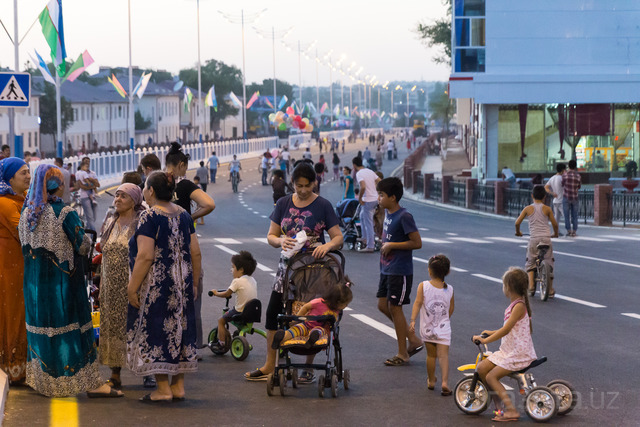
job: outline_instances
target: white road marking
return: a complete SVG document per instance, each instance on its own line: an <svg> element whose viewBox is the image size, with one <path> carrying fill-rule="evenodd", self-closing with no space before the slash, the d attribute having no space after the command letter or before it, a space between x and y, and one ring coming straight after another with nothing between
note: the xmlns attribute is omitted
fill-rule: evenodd
<svg viewBox="0 0 640 427"><path fill-rule="evenodd" d="M607 263L625 266L635 268L640 268L640 265L618 261L598 258L588 256L580 255L569 253L554 251L554 254L558 254L576 258L587 259Z"/></svg>
<svg viewBox="0 0 640 427"><path fill-rule="evenodd" d="M395 329L390 327L375 320L365 315L361 314L349 314L353 317L369 326L370 326L394 339L397 339Z"/></svg>
<svg viewBox="0 0 640 427"><path fill-rule="evenodd" d="M620 313L624 316L631 317L631 318L640 319L640 314L634 313Z"/></svg>
<svg viewBox="0 0 640 427"><path fill-rule="evenodd" d="M614 240L609 239L599 238L593 237L577 236L572 239L585 241L602 242L610 242Z"/></svg>
<svg viewBox="0 0 640 427"><path fill-rule="evenodd" d="M254 238L254 240L255 240L262 243L268 244L268 239L266 238Z"/></svg>
<svg viewBox="0 0 640 427"><path fill-rule="evenodd" d="M223 244L241 244L241 242L235 239L231 238L215 238L216 241Z"/></svg>
<svg viewBox="0 0 640 427"><path fill-rule="evenodd" d="M451 270L458 272L461 272L464 273L469 271L461 268L454 267L450 267L450 271Z"/></svg>
<svg viewBox="0 0 640 427"><path fill-rule="evenodd" d="M640 241L640 237L627 236L613 235L603 235L605 236L600 236L605 238L620 239L625 240Z"/></svg>
<svg viewBox="0 0 640 427"><path fill-rule="evenodd" d="M521 238L520 239L513 237L514 238L502 237L486 237L486 239L488 239L505 242L514 243L522 243L526 240L525 239Z"/></svg>
<svg viewBox="0 0 640 427"><path fill-rule="evenodd" d="M501 279L486 275L477 273L473 273L472 276L480 278L494 282L502 284L502 280Z"/></svg>
<svg viewBox="0 0 640 427"><path fill-rule="evenodd" d="M557 294L556 293L555 298L564 300L591 307L596 308L606 308L606 306L586 301L575 298Z"/></svg>
<svg viewBox="0 0 640 427"><path fill-rule="evenodd" d="M265 215L261 215L262 218L267 218L269 217Z"/></svg>
<svg viewBox="0 0 640 427"><path fill-rule="evenodd" d="M348 308L350 307L346 307L345 306L344 311L351 311L354 309Z"/></svg>
<svg viewBox="0 0 640 427"><path fill-rule="evenodd" d="M451 240L459 241L463 242L481 244L488 244L493 243L493 242L486 240L477 239L473 238L461 237L450 237Z"/></svg>
<svg viewBox="0 0 640 427"><path fill-rule="evenodd" d="M422 258L417 257L413 257L413 260L419 262L423 263L428 264L428 260L426 260ZM467 272L469 271L461 268L454 267L450 267L451 270L458 272Z"/></svg>
<svg viewBox="0 0 640 427"><path fill-rule="evenodd" d="M223 251L232 255L235 255L239 253L235 251L222 245L215 245L215 246ZM273 272L273 269L270 268L260 263L257 263L257 268L261 270L262 271L269 272ZM275 276L275 272L273 275Z"/></svg>
<svg viewBox="0 0 640 427"><path fill-rule="evenodd" d="M253 211L254 214L258 215L261 214L257 211Z"/></svg>
<svg viewBox="0 0 640 427"><path fill-rule="evenodd" d="M445 240L435 239L431 238L421 237L421 239L423 242L436 244L449 244L453 242L450 242Z"/></svg>
<svg viewBox="0 0 640 427"><path fill-rule="evenodd" d="M553 238L551 239L553 243L575 243L575 240L571 240L563 237L559 237L557 238Z"/></svg>
<svg viewBox="0 0 640 427"><path fill-rule="evenodd" d="M446 233L447 235L452 236L456 236L459 234L457 233Z"/></svg>
<svg viewBox="0 0 640 427"><path fill-rule="evenodd" d="M428 228L420 227L419 230L422 231L429 231L429 230Z"/></svg>

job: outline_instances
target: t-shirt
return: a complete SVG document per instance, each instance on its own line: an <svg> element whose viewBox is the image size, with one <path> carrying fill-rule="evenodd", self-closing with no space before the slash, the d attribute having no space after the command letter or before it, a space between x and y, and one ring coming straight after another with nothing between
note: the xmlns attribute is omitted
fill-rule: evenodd
<svg viewBox="0 0 640 427"><path fill-rule="evenodd" d="M289 161L290 157L290 153L286 150L281 153L281 155L283 160L288 161Z"/></svg>
<svg viewBox="0 0 640 427"><path fill-rule="evenodd" d="M184 209L191 215L191 201L190 197L193 192L199 189L197 185L191 181L187 179L182 179L176 186L174 198L174 202L178 205Z"/></svg>
<svg viewBox="0 0 640 427"><path fill-rule="evenodd" d="M377 201L378 197L376 189L376 181L379 177L370 169L364 168L357 171L356 175L356 179L359 184L364 181L365 185L365 191L362 198L363 202L368 202Z"/></svg>
<svg viewBox="0 0 640 427"><path fill-rule="evenodd" d="M283 234L289 237L294 238L297 233L302 230L306 232L308 239L305 244L305 248L325 243L324 232L339 224L339 221L332 205L329 201L319 196L309 205L303 208L299 208L295 206L292 199L294 195L290 195L279 199L270 217L273 222L280 225Z"/></svg>
<svg viewBox="0 0 640 427"><path fill-rule="evenodd" d="M338 313L330 309L327 305L322 298L317 298L310 301L312 307L306 315L309 316L333 316L337 321L338 317ZM305 323L311 328L316 327L320 327L324 326L327 322L313 321L309 321Z"/></svg>
<svg viewBox="0 0 640 427"><path fill-rule="evenodd" d="M553 199L553 203L562 203L563 199L562 175L556 174L549 179L548 184L554 193L558 194L556 195L558 196Z"/></svg>
<svg viewBox="0 0 640 427"><path fill-rule="evenodd" d="M210 169L217 169L219 165L219 160L217 156L213 155L208 159Z"/></svg>
<svg viewBox="0 0 640 427"><path fill-rule="evenodd" d="M395 144L393 140L389 140L391 141L388 141L387 146L387 150L389 151L393 151Z"/></svg>
<svg viewBox="0 0 640 427"><path fill-rule="evenodd" d="M502 171L503 176L504 174L504 179L507 180L514 178L515 178L515 176L513 172L510 168L503 168Z"/></svg>
<svg viewBox="0 0 640 427"><path fill-rule="evenodd" d="M303 159L312 159L312 155L310 151L305 151L302 156Z"/></svg>
<svg viewBox="0 0 640 427"><path fill-rule="evenodd" d="M235 278L231 283L228 289L232 291L235 295L235 303L234 307L237 312L242 312L247 302L257 298L257 287L255 279L252 276L244 275L239 278Z"/></svg>
<svg viewBox="0 0 640 427"><path fill-rule="evenodd" d="M409 234L418 231L413 217L405 208L401 208L392 214L385 210L385 216L383 228L382 239L383 244L386 242L404 242L409 241ZM413 275L412 250L392 250L389 254L385 256L381 254L380 263L380 268L381 274L388 275Z"/></svg>
<svg viewBox="0 0 640 427"><path fill-rule="evenodd" d="M266 170L268 168L269 160L268 158L263 156L261 162L261 168L262 170Z"/></svg>
<svg viewBox="0 0 640 427"><path fill-rule="evenodd" d="M230 171L234 171L239 172L240 168L240 161L238 160L231 160L229 164L230 164Z"/></svg>
<svg viewBox="0 0 640 427"><path fill-rule="evenodd" d="M197 170L196 174L199 178L201 183L205 183L206 185L209 181L209 172L206 167L199 167Z"/></svg>
<svg viewBox="0 0 640 427"><path fill-rule="evenodd" d="M88 185L87 178L97 179L97 175L92 171L86 171L80 170L75 173L76 181L81 181L84 185ZM87 198L96 192L93 190L89 190L79 189L80 198Z"/></svg>

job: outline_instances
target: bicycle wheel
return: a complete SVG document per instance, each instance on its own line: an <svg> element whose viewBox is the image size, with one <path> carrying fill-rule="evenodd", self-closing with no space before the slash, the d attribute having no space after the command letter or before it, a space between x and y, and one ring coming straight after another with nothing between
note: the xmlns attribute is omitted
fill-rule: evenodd
<svg viewBox="0 0 640 427"><path fill-rule="evenodd" d="M543 301L547 301L549 294L549 283L551 276L550 266L546 262L542 261L537 270L538 281L540 285L540 299Z"/></svg>

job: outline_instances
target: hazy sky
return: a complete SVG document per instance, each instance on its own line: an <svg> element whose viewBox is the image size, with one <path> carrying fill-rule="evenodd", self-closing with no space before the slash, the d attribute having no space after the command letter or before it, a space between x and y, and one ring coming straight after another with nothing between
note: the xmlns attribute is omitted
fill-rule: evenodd
<svg viewBox="0 0 640 427"><path fill-rule="evenodd" d="M419 19L431 20L443 16L445 10L440 0L402 0L395 2L375 0L331 0L306 2L249 0L243 1L200 0L201 61L214 58L242 68L242 48L241 25L229 23L217 10L238 16L242 7L246 17L267 7L257 24L245 24L245 46L247 83L273 77L272 46L271 38L261 39L252 27L256 26L270 33L272 26L278 31L295 26L285 41L297 47L291 53L276 40L276 77L294 84L298 84L298 39L305 46L317 39L318 56L322 56L332 49L334 62L345 53L345 69L354 61L364 69L361 75L374 75L383 83L387 80L447 80L450 72L449 67L432 63L433 52L420 43L411 30ZM131 0L132 38L132 60L135 67L165 69L173 73L197 63L197 27L196 0ZM100 66L128 66L127 0L62 0L67 55L74 60L86 48L96 62L87 70L94 74ZM21 69L35 48L48 61L50 52L37 22L20 45L20 65ZM20 39L47 4L47 0L19 0L18 24ZM0 66L14 68L14 47L4 30L0 29ZM14 17L12 0L0 0L0 18L12 36ZM302 57L302 85L316 85L316 64ZM321 65L319 69L319 84L329 84L329 69ZM334 81L339 80L339 74L333 72ZM315 48L309 53L315 58Z"/></svg>

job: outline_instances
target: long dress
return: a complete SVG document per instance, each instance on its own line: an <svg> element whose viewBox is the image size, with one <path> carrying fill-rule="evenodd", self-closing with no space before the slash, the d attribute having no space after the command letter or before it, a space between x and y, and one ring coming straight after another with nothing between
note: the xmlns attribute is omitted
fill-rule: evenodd
<svg viewBox="0 0 640 427"><path fill-rule="evenodd" d="M195 231L191 217L184 209L178 208L178 212L170 214L154 206L141 214L136 231L130 240L129 263L132 271L138 253L137 236L146 236L155 240L155 259L139 290L139 310L129 304L127 323L127 366L136 375L166 374L171 375L197 371L196 325L194 301L193 275L190 248L191 236Z"/></svg>
<svg viewBox="0 0 640 427"><path fill-rule="evenodd" d="M60 200L46 205L35 230L30 231L27 219L31 208L24 209L19 224L19 230L25 266L24 292L28 346L27 373L27 384L41 394L52 397L72 396L98 387L103 383L98 371L97 350L95 343L82 259L90 251L90 239L85 235L81 220L76 212Z"/></svg>
<svg viewBox="0 0 640 427"><path fill-rule="evenodd" d="M116 221L107 241L102 243L102 251L103 255L102 262L100 294L100 309L101 315L99 357L101 363L113 368L126 366L126 357L127 309L128 305L127 288L129 277L129 240L135 229L135 222L122 228Z"/></svg>
<svg viewBox="0 0 640 427"><path fill-rule="evenodd" d="M0 368L7 373L11 382L25 379L27 355L27 333L25 323L25 309L23 289L24 263L18 231L21 210L25 199L19 195L5 195L0 197Z"/></svg>

